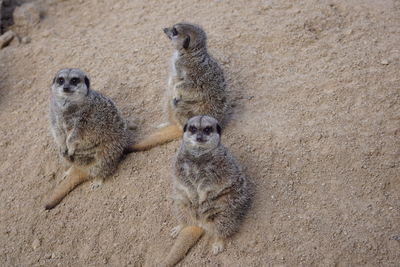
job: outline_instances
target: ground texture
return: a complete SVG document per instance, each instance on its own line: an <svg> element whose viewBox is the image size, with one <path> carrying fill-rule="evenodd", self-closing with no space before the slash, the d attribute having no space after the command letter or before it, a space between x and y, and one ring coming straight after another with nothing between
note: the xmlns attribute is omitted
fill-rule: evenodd
<svg viewBox="0 0 400 267"><path fill-rule="evenodd" d="M164 257L173 242L169 235L170 229L177 223L171 212L170 187L171 161L179 145L177 141L140 153L131 154L122 162L117 172L98 189L92 190L87 182L72 192L52 211L44 211L44 200L60 181L65 167L57 154L48 128L48 106L51 81L56 71L65 67L79 67L89 73L93 88L111 97L129 119L139 123L138 137L143 136L163 121L163 97L166 86L168 62L172 49L161 28L183 21L199 23L209 35L209 50L223 65L230 90L232 111L222 139L257 185L257 193L253 207L240 232L228 241L225 252L213 257L205 239L200 241L179 266L400 266L400 2L395 0L303 1L278 0L270 1L107 1L103 0L73 1L45 1L45 11L40 23L28 31L32 41L26 44L15 42L0 51L0 266L132 266L153 265Z"/></svg>

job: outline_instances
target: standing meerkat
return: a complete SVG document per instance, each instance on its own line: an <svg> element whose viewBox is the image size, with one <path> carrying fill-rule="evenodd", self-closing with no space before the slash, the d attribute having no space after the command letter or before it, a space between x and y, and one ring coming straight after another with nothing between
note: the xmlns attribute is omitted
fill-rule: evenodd
<svg viewBox="0 0 400 267"><path fill-rule="evenodd" d="M250 182L232 155L220 142L221 128L216 119L208 116L197 116L190 119L184 127L183 139L173 167L174 173L172 181L174 209L180 224L172 229L172 236L178 238L163 264L167 266L172 266L179 262L204 233L212 240L212 253L217 254L224 250L224 240L236 232L251 205L254 193L254 184Z"/></svg>
<svg viewBox="0 0 400 267"><path fill-rule="evenodd" d="M182 136L182 130L184 125L188 119L196 115L206 114L214 117L221 123L223 119L227 104L226 85L223 71L219 64L207 51L207 36L203 29L197 25L185 23L179 23L169 28L165 28L164 32L172 42L174 50L171 60L170 70L166 95L168 120L167 125L159 129L133 146L133 150L138 151L146 150L158 145L174 140Z"/></svg>
<svg viewBox="0 0 400 267"><path fill-rule="evenodd" d="M90 89L90 82L86 74L78 69L62 69L56 75L53 80L50 104L50 112L51 132L59 149L60 153L70 166L65 175L65 179L58 185L45 206L46 209L52 209L71 191L78 185L90 177L95 179L93 187L100 186L105 178L114 172L122 155L130 152L130 134L127 128L127 124L113 102L104 95Z"/></svg>

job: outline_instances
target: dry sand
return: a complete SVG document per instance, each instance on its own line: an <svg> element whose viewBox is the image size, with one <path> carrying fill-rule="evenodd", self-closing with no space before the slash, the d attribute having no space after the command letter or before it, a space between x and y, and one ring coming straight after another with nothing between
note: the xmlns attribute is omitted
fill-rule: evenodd
<svg viewBox="0 0 400 267"><path fill-rule="evenodd" d="M166 86L168 62L172 49L161 28L183 21L198 23L207 31L209 38L209 51L223 64L232 98L232 117L223 135L223 142L234 154L257 185L257 193L253 208L239 233L228 241L225 252L213 257L205 240L200 240L179 266L400 266L400 0L299 1L282 0L264 1L107 1L103 0L71 1L52 1L48 5L42 21L28 33L32 40L29 44L13 43L0 51L0 266L139 266L156 262L163 257L173 243L168 231L177 223L171 212L170 187L170 165L179 143L175 141L146 152L131 154L122 162L117 172L98 189L92 190L87 182L72 192L53 210L45 211L43 207L46 197L60 181L64 167L56 152L48 126L48 106L51 80L56 71L65 67L79 67L89 73L93 88L111 97L129 119L138 119L141 137L162 122L163 97Z"/></svg>

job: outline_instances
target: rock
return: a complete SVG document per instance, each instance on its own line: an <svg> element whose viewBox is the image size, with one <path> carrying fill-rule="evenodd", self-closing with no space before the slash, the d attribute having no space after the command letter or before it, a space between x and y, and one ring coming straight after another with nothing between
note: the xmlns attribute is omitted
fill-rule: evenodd
<svg viewBox="0 0 400 267"><path fill-rule="evenodd" d="M388 65L389 63L389 61L384 59L383 61L382 59L380 63L383 65Z"/></svg>
<svg viewBox="0 0 400 267"><path fill-rule="evenodd" d="M32 244L32 247L35 251L39 246L40 248L40 241L37 239L35 239Z"/></svg>
<svg viewBox="0 0 400 267"><path fill-rule="evenodd" d="M23 44L27 44L31 42L31 38L28 36L24 36L26 37L23 37L21 41Z"/></svg>
<svg viewBox="0 0 400 267"><path fill-rule="evenodd" d="M0 37L0 49L6 46L11 42L15 35L16 34L12 31L8 31L6 32L2 35Z"/></svg>
<svg viewBox="0 0 400 267"><path fill-rule="evenodd" d="M14 10L13 17L14 24L19 27L30 27L35 25L39 23L40 21L40 9L37 3L27 3L20 6L18 7Z"/></svg>

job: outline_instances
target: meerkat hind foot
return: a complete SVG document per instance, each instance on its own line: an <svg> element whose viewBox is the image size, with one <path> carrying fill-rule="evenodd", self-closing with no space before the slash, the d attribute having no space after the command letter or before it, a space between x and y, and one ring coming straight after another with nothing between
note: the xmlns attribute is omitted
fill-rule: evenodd
<svg viewBox="0 0 400 267"><path fill-rule="evenodd" d="M95 178L93 182L92 180L91 186L90 184L91 190L94 190L100 187L103 183L103 179L99 178Z"/></svg>
<svg viewBox="0 0 400 267"><path fill-rule="evenodd" d="M171 233L170 234L172 238L176 238L184 227L183 225L179 225L177 226L176 226L171 229Z"/></svg>
<svg viewBox="0 0 400 267"><path fill-rule="evenodd" d="M212 243L212 247L211 249L213 254L216 255L223 251L225 247L224 242L224 240L220 238L216 238L214 242Z"/></svg>

